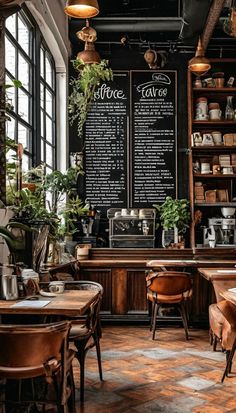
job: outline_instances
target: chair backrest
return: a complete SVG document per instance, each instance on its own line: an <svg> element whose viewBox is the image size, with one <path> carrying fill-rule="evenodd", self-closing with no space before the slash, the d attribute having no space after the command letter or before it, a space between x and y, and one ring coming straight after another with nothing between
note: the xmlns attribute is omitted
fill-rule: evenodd
<svg viewBox="0 0 236 413"><path fill-rule="evenodd" d="M156 273L156 277L151 278L151 283L148 288L150 290L160 295L165 295L170 296L182 294L192 289L192 284L191 275L185 272L171 271L164 271Z"/></svg>
<svg viewBox="0 0 236 413"><path fill-rule="evenodd" d="M91 290L100 292L101 295L103 295L103 288L101 284L97 282L93 281L81 280L75 281L65 281L64 286L65 284L65 290Z"/></svg>
<svg viewBox="0 0 236 413"><path fill-rule="evenodd" d="M79 262L77 260L64 264L58 266L49 270L49 274L51 279L54 280L60 280L64 281L71 280L76 280L79 278L79 274L80 270Z"/></svg>
<svg viewBox="0 0 236 413"><path fill-rule="evenodd" d="M20 368L24 368L36 366L45 366L50 359L62 360L65 351L68 343L67 339L69 334L71 323L67 321L47 324L29 325L0 325L0 367Z"/></svg>
<svg viewBox="0 0 236 413"><path fill-rule="evenodd" d="M216 302L220 302L221 301L225 299L219 294L222 293L224 291L229 290L227 289L236 287L236 274L220 275L220 274L211 278L211 282L212 282L216 298Z"/></svg>

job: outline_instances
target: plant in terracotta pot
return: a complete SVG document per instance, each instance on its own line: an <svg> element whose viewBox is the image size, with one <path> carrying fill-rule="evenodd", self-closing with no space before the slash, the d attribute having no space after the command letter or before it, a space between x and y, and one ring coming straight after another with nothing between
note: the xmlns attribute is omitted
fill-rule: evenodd
<svg viewBox="0 0 236 413"><path fill-rule="evenodd" d="M162 240L162 245L166 246L165 236L167 231L172 230L172 234L174 235L174 243L175 245L179 243L179 237L183 235L186 231L189 226L190 220L191 218L189 201L186 199L174 199L171 197L167 197L165 201L160 205L153 205L157 210L159 221L163 229Z"/></svg>

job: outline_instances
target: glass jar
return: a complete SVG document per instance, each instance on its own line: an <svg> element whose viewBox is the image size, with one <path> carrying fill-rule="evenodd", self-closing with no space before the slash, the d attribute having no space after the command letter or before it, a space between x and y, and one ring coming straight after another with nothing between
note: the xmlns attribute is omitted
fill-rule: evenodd
<svg viewBox="0 0 236 413"><path fill-rule="evenodd" d="M227 96L227 102L225 112L225 119L228 120L234 120L234 111L233 104L232 99L233 101L233 96Z"/></svg>

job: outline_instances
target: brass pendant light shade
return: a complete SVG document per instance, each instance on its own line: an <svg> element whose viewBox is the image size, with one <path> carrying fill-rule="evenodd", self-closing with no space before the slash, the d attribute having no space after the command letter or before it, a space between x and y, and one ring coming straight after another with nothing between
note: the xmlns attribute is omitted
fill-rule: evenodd
<svg viewBox="0 0 236 413"><path fill-rule="evenodd" d="M188 69L197 76L201 76L205 74L210 70L211 66L210 62L209 61L204 55L204 51L201 43L201 39L199 37L199 40L197 48L195 55L189 62Z"/></svg>
<svg viewBox="0 0 236 413"><path fill-rule="evenodd" d="M70 16L76 18L83 18L83 19L95 17L99 12L99 8L97 0L68 0L64 9L65 13Z"/></svg>
<svg viewBox="0 0 236 413"><path fill-rule="evenodd" d="M99 53L95 50L94 43L85 42L85 47L83 51L82 51L77 54L77 59L79 59L85 64L98 64L102 61L101 60Z"/></svg>

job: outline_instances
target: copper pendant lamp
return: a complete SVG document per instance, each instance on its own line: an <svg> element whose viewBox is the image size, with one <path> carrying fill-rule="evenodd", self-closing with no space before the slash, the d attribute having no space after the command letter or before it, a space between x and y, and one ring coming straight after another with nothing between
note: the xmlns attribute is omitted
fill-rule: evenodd
<svg viewBox="0 0 236 413"><path fill-rule="evenodd" d="M189 62L188 68L191 72L197 76L201 76L205 74L210 70L211 66L210 62L209 61L204 55L204 50L201 43L201 39L199 38L197 49L195 55Z"/></svg>
<svg viewBox="0 0 236 413"><path fill-rule="evenodd" d="M83 19L95 17L99 12L99 8L97 0L68 0L64 9L65 13L70 16L76 18L85 18Z"/></svg>

